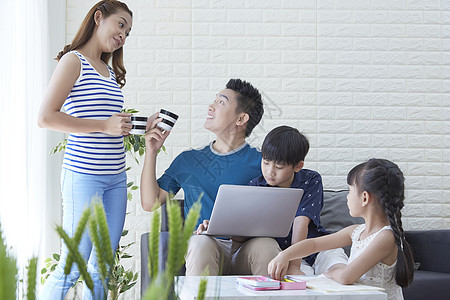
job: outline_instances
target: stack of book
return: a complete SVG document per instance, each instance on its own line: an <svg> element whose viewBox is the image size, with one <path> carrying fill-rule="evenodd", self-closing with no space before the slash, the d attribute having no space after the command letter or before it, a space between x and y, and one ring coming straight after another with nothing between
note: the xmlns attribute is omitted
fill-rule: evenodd
<svg viewBox="0 0 450 300"><path fill-rule="evenodd" d="M306 281L298 279L294 280L289 279L285 279L281 281L275 280L265 276L249 276L245 277L237 277L237 285L254 290L260 291L263 290L269 290L290 289L306 289Z"/></svg>

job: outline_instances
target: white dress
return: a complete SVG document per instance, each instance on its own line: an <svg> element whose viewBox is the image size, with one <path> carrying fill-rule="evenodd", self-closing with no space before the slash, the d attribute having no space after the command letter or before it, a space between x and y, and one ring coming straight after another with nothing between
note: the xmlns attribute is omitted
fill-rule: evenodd
<svg viewBox="0 0 450 300"><path fill-rule="evenodd" d="M381 262L379 262L364 274L357 282L366 285L381 287L384 288L389 300L403 300L402 288L395 282L395 268L396 262L389 266ZM380 229L378 232L374 233L363 240L360 240L360 235L365 228L365 224L362 224L356 227L352 233L352 245L348 265L359 256L370 244L378 234L383 230L391 230L391 226L386 226Z"/></svg>

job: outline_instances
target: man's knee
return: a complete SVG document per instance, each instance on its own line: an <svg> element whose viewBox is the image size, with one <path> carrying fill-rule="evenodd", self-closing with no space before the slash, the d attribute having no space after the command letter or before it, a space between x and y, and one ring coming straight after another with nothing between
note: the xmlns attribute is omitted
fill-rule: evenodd
<svg viewBox="0 0 450 300"><path fill-rule="evenodd" d="M272 238L254 238L246 241L246 252L251 256L256 256L264 260L270 260L274 258L281 250L276 240Z"/></svg>
<svg viewBox="0 0 450 300"><path fill-rule="evenodd" d="M192 236L190 240L188 245L188 249L186 255L186 260L190 259L191 257L196 260L201 260L220 256L220 252L216 242L213 237L207 236L202 236Z"/></svg>
<svg viewBox="0 0 450 300"><path fill-rule="evenodd" d="M243 245L244 249L240 255L241 259L236 262L243 266L237 266L237 269L250 274L268 275L268 270L267 268L268 264L281 250L278 244L275 239L271 238L254 238L244 243L246 245Z"/></svg>
<svg viewBox="0 0 450 300"><path fill-rule="evenodd" d="M198 276L202 275L208 266L210 275L217 275L217 270L219 266L220 260L220 251L218 246L214 238L207 236L200 235L192 236L189 242L186 257L186 275L191 276Z"/></svg>

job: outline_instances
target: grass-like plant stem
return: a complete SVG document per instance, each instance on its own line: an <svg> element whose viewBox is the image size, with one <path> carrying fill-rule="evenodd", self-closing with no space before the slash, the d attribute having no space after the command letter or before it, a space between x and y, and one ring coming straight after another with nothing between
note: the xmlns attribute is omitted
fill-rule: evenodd
<svg viewBox="0 0 450 300"><path fill-rule="evenodd" d="M29 260L29 263L27 267L27 294L26 299L29 300L35 300L36 296L36 289L37 269L37 264L38 258L34 257Z"/></svg>
<svg viewBox="0 0 450 300"><path fill-rule="evenodd" d="M150 278L155 277L155 279L158 274L159 258L159 246L160 224L160 212L161 211L157 210L153 212L151 223L151 226L149 236L149 261L148 259L149 267L149 272Z"/></svg>
<svg viewBox="0 0 450 300"><path fill-rule="evenodd" d="M200 196L198 201L190 208L183 227L183 219L181 215L181 208L179 202L173 199L173 195L170 195L166 201L166 207L169 231L168 252L165 271L159 274L158 262L159 250L160 216L157 210L153 213L149 237L149 272L151 281L142 299L144 300L163 299L175 299L176 295L174 278L179 272L185 261L184 257L187 251L189 240L197 224L201 208ZM206 287L206 278L199 291L203 291L203 298Z"/></svg>
<svg viewBox="0 0 450 300"><path fill-rule="evenodd" d="M87 287L93 292L94 285L91 277L87 270L86 262L84 260L82 256L78 250L78 246L67 234L63 229L62 226L56 226L56 230L59 235L63 240L67 247L69 252L68 256L72 256L73 261L77 264L80 273L83 277ZM66 270L66 267L64 272L67 276L70 272L70 269Z"/></svg>
<svg viewBox="0 0 450 300"><path fill-rule="evenodd" d="M206 289L207 285L207 279L204 277L202 277L199 284L199 288L197 298L199 300L204 300L205 296Z"/></svg>
<svg viewBox="0 0 450 300"><path fill-rule="evenodd" d="M74 237L72 238L75 244L79 245L80 242L84 232L85 232L86 225L89 220L91 215L91 211L89 209L85 209L82 213L82 214L77 226ZM68 274L66 272L70 272L71 267L72 269L73 261L73 257L69 255L67 258L65 268L65 273Z"/></svg>
<svg viewBox="0 0 450 300"><path fill-rule="evenodd" d="M111 242L109 232L105 211L100 198L96 198L98 199L93 199L94 215L98 225L100 237L101 248L97 250L102 250L102 255L105 260L106 264L110 267L112 267L114 263L114 254L111 246Z"/></svg>
<svg viewBox="0 0 450 300"><path fill-rule="evenodd" d="M96 252L97 256L97 263L99 271L100 276L103 281L105 274L109 273L108 272L107 266L104 260L105 259L101 259L102 253L99 253L101 248L101 245L99 231L98 225L95 218L93 216L89 221L89 235Z"/></svg>
<svg viewBox="0 0 450 300"><path fill-rule="evenodd" d="M178 256L179 261L177 263L179 268L181 268L185 262L185 255L187 251L189 240L192 236L193 232L196 228L197 222L200 216L201 204L200 200L203 195L200 195L199 199L194 203L189 211L184 223L183 233L182 236L182 240L180 244L180 254L183 254Z"/></svg>
<svg viewBox="0 0 450 300"><path fill-rule="evenodd" d="M176 200L166 200L168 220L169 234L168 257L166 264L166 268L168 272L169 277L175 276L179 270L179 256L185 254L181 252L180 248L182 233L182 219L181 215L180 206Z"/></svg>
<svg viewBox="0 0 450 300"><path fill-rule="evenodd" d="M17 274L18 272L16 259L8 253L6 243L4 239L0 223L0 299L5 300L16 300L17 280Z"/></svg>

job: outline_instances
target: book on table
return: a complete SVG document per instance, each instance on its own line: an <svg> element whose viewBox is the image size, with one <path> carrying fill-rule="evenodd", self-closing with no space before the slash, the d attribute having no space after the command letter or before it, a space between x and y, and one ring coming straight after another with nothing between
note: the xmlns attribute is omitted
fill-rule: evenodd
<svg viewBox="0 0 450 300"><path fill-rule="evenodd" d="M365 285L358 283L351 284L347 285L341 284L332 279L328 278L324 274L317 276L292 275L287 275L286 278L293 280L302 280L306 281L307 288L313 289L324 292L328 293L329 292L337 292L360 291L384 291L384 288L373 286Z"/></svg>
<svg viewBox="0 0 450 300"><path fill-rule="evenodd" d="M239 284L243 284L255 287L280 287L280 281L272 279L268 277L262 276L246 276L244 277L237 277L237 281Z"/></svg>
<svg viewBox="0 0 450 300"><path fill-rule="evenodd" d="M238 277L236 282L241 286L251 289L256 290L269 290L280 289L285 290L302 289L306 289L306 282L300 279L296 280L291 280L286 278L281 281L275 280L265 276L248 276L246 277Z"/></svg>

